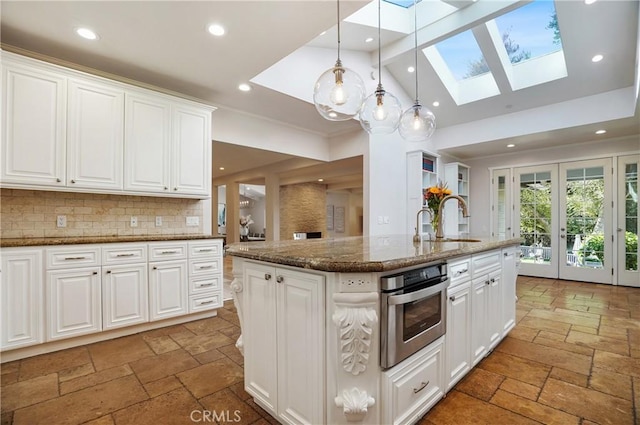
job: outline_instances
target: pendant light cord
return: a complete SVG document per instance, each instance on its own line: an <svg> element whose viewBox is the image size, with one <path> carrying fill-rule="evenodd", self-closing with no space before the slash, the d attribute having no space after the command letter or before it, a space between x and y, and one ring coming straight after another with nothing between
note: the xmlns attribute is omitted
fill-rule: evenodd
<svg viewBox="0 0 640 425"><path fill-rule="evenodd" d="M415 82L416 104L419 104L418 95L418 63L417 44L418 46L417 39L417 0L414 0L414 55L415 67L414 71L415 73Z"/></svg>
<svg viewBox="0 0 640 425"><path fill-rule="evenodd" d="M379 74L379 85L381 88L381 0L378 0L378 52Z"/></svg>
<svg viewBox="0 0 640 425"><path fill-rule="evenodd" d="M340 62L340 2L341 1L337 0L337 37L338 51L337 60L339 64Z"/></svg>

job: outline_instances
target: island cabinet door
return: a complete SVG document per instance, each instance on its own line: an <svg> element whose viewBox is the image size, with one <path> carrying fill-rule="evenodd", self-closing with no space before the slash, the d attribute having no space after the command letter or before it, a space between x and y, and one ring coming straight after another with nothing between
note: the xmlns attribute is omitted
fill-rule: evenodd
<svg viewBox="0 0 640 425"><path fill-rule="evenodd" d="M324 357L324 280L322 276L281 269L276 269L277 301L278 365L278 405L279 417L286 423L320 424L325 423L323 410Z"/></svg>
<svg viewBox="0 0 640 425"><path fill-rule="evenodd" d="M245 381L245 390L254 397L258 403L272 415L277 417L277 357L276 312L276 283L275 268L252 263L246 265L243 274L244 285L243 294L244 299L243 326Z"/></svg>
<svg viewBox="0 0 640 425"><path fill-rule="evenodd" d="M446 343L446 350L447 390L451 389L471 368L471 283L468 281L448 291L447 320Z"/></svg>
<svg viewBox="0 0 640 425"><path fill-rule="evenodd" d="M471 310L472 314L471 335L471 342L472 366L475 366L478 362L484 358L488 351L487 342L488 344L487 317L488 275L483 275L472 279L472 285Z"/></svg>
<svg viewBox="0 0 640 425"><path fill-rule="evenodd" d="M502 337L506 336L509 331L514 328L516 317L516 289L517 269L516 250L519 254L518 248L514 246L502 250L502 294L503 298L502 319Z"/></svg>

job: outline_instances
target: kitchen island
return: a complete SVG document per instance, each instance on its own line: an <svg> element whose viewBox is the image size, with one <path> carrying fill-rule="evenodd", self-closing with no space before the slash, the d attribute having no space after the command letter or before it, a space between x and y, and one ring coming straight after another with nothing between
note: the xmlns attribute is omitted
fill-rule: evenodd
<svg viewBox="0 0 640 425"><path fill-rule="evenodd" d="M478 362L491 351L515 324L515 282L519 239L482 238L458 240L413 242L411 234L387 236L249 243L236 243L226 247L226 254L233 256L233 281L231 286L242 329L237 345L245 355L245 388L258 404L282 423L341 424L356 422L368 424L414 423ZM443 262L447 264L449 283L443 317L446 321L446 334L390 368L381 369L381 296L380 279L425 265Z"/></svg>

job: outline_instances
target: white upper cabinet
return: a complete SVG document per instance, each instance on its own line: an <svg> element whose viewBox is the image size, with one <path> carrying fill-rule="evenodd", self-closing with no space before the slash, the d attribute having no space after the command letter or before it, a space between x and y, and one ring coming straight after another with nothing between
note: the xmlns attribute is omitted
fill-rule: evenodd
<svg viewBox="0 0 640 425"><path fill-rule="evenodd" d="M67 184L78 187L122 190L123 165L123 128L124 106L124 90L107 85L87 81L69 80L68 110L67 165Z"/></svg>
<svg viewBox="0 0 640 425"><path fill-rule="evenodd" d="M30 185L53 186L61 187L65 185L66 103L66 81L62 76L43 70L37 70L11 63L3 63L2 80L3 101L2 106L2 150L1 179L3 183L20 183Z"/></svg>
<svg viewBox="0 0 640 425"><path fill-rule="evenodd" d="M199 103L87 74L2 51L2 157L0 183L1 187L120 194L147 194L191 198L210 198L211 176L211 113L215 108Z"/></svg>
<svg viewBox="0 0 640 425"><path fill-rule="evenodd" d="M209 193L211 174L211 111L198 108L185 104L175 104L173 110L173 139L172 189L175 193L196 194L205 194Z"/></svg>
<svg viewBox="0 0 640 425"><path fill-rule="evenodd" d="M169 192L170 181L171 157L171 106L169 102L164 100L138 93L127 93L126 98L125 137L125 181L124 186L125 190L165 193Z"/></svg>

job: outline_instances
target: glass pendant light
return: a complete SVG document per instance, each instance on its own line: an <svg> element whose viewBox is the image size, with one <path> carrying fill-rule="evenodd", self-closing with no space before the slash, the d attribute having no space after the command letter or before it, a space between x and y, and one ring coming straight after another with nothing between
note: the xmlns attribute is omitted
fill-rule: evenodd
<svg viewBox="0 0 640 425"><path fill-rule="evenodd" d="M332 121L345 121L354 118L358 113L362 104L365 94L365 88L364 83L360 76L355 72L347 68L343 67L340 57L340 7L339 0L337 0L337 21L338 43L338 55L336 63L334 67L329 69L322 74L315 83L313 99L317 110L325 119Z"/></svg>
<svg viewBox="0 0 640 425"><path fill-rule="evenodd" d="M381 1L378 0L378 60L379 72L378 85L376 91L365 99L359 114L361 126L370 134L389 134L394 132L398 127L402 109L400 102L394 95L384 90L381 80L381 64L380 15Z"/></svg>
<svg viewBox="0 0 640 425"><path fill-rule="evenodd" d="M435 131L436 125L435 116L430 109L421 105L418 99L418 71L417 54L418 50L417 43L417 0L414 0L414 38L415 46L414 50L415 62L415 86L416 99L414 105L407 109L400 118L399 131L401 135L405 140L415 142L425 141L431 137Z"/></svg>

